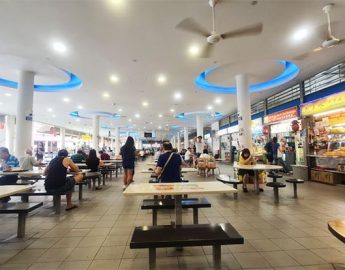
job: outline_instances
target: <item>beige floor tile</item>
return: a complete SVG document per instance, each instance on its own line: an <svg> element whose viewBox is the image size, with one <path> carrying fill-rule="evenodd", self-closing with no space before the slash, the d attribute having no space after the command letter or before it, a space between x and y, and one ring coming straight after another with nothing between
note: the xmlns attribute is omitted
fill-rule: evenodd
<svg viewBox="0 0 345 270"><path fill-rule="evenodd" d="M0 251L0 264L2 264L8 261L9 260L21 251L22 250L9 249L7 250L5 249Z"/></svg>
<svg viewBox="0 0 345 270"><path fill-rule="evenodd" d="M300 244L293 239L289 238L289 239L284 238L282 239L271 239L280 249L285 250L292 250L301 249L305 249L305 247Z"/></svg>
<svg viewBox="0 0 345 270"><path fill-rule="evenodd" d="M308 249L319 248L326 248L330 247L327 243L323 242L316 238L312 237L306 237L302 238L295 238L295 240L306 248Z"/></svg>
<svg viewBox="0 0 345 270"><path fill-rule="evenodd" d="M117 260L95 260L93 261L88 269L89 270L117 270L120 264L121 260L119 259Z"/></svg>
<svg viewBox="0 0 345 270"><path fill-rule="evenodd" d="M289 255L290 256L300 264L303 265L311 265L326 264L326 261L322 259L310 251L308 250L290 250L286 251Z"/></svg>
<svg viewBox="0 0 345 270"><path fill-rule="evenodd" d="M323 264L325 265L321 265L305 266L304 269L307 270L343 270L340 268L341 269L337 268L334 268L333 265L329 264Z"/></svg>
<svg viewBox="0 0 345 270"><path fill-rule="evenodd" d="M84 237L68 237L66 238L60 238L60 240L53 245L53 248L72 248L76 247L83 238Z"/></svg>
<svg viewBox="0 0 345 270"><path fill-rule="evenodd" d="M128 235L120 236L122 235L116 236L112 235L108 235L105 240L102 244L102 246L107 246L122 245L126 245L128 241L129 237Z"/></svg>
<svg viewBox="0 0 345 270"><path fill-rule="evenodd" d="M328 248L326 249L311 249L311 251L329 263L340 263L345 264L345 254L342 253L337 250L338 249L332 248Z"/></svg>
<svg viewBox="0 0 345 270"><path fill-rule="evenodd" d="M60 265L58 269L61 270L87 270L92 261L65 261Z"/></svg>
<svg viewBox="0 0 345 270"><path fill-rule="evenodd" d="M240 245L229 245L228 247L230 251L234 253L251 252L255 252L256 250L250 243L250 242L245 239L244 242L244 244Z"/></svg>
<svg viewBox="0 0 345 270"><path fill-rule="evenodd" d="M52 249L48 249L44 254L43 253L37 261L40 262L60 262L65 260L72 252L73 248L50 248Z"/></svg>
<svg viewBox="0 0 345 270"><path fill-rule="evenodd" d="M67 258L66 260L69 261L76 261L89 260L93 260L97 253L99 249L99 247L88 247L86 248L76 247L72 252Z"/></svg>
<svg viewBox="0 0 345 270"><path fill-rule="evenodd" d="M235 270L242 269L240 265L237 261L232 254L222 254L221 259L222 266L222 270ZM213 259L212 255L207 255L207 259L210 266L211 267L213 267Z"/></svg>
<svg viewBox="0 0 345 270"><path fill-rule="evenodd" d="M271 251L280 250L280 248L272 241L268 239L254 239L252 240L248 240L249 243L258 251Z"/></svg>
<svg viewBox="0 0 345 270"><path fill-rule="evenodd" d="M0 265L0 269L3 270L26 270L30 267L31 263L21 264L11 263L6 264Z"/></svg>
<svg viewBox="0 0 345 270"><path fill-rule="evenodd" d="M261 252L260 254L264 256L267 261L273 266L275 267L292 266L297 266L298 264L295 260L288 255L285 251L270 251L268 252Z"/></svg>
<svg viewBox="0 0 345 270"><path fill-rule="evenodd" d="M189 269L209 269L211 268L206 257L207 256L181 256L183 257L178 257L179 268L180 270Z"/></svg>
<svg viewBox="0 0 345 270"><path fill-rule="evenodd" d="M28 270L54 270L58 269L59 265L60 267L61 262L51 262L49 263L35 263L30 266Z"/></svg>
<svg viewBox="0 0 345 270"><path fill-rule="evenodd" d="M196 256L205 255L204 251L202 247L184 247L183 250L176 250L176 248L167 248L167 256Z"/></svg>
<svg viewBox="0 0 345 270"><path fill-rule="evenodd" d="M23 263L23 264L27 263L31 263L36 261L46 250L47 249L25 249L27 250L23 250L13 257L7 262L12 263L16 263L18 264Z"/></svg>
<svg viewBox="0 0 345 270"><path fill-rule="evenodd" d="M79 242L78 247L84 247L101 246L104 241L106 237L104 236L86 236Z"/></svg>
<svg viewBox="0 0 345 270"><path fill-rule="evenodd" d="M95 258L95 260L106 260L117 259L121 259L123 255L125 248L125 246L105 246L100 248Z"/></svg>
<svg viewBox="0 0 345 270"><path fill-rule="evenodd" d="M42 239L38 239L35 241L30 245L26 248L47 248L47 249L51 247L57 242L61 239L59 238L40 238Z"/></svg>
<svg viewBox="0 0 345 270"><path fill-rule="evenodd" d="M233 254L236 259L243 269L244 268L258 268L269 267L271 266L268 262L260 253L255 252L252 252L248 253L235 253Z"/></svg>

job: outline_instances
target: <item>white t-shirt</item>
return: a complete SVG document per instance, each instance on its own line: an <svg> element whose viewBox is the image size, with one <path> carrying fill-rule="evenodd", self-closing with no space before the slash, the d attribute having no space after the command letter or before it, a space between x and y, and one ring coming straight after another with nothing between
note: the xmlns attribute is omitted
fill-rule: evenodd
<svg viewBox="0 0 345 270"><path fill-rule="evenodd" d="M33 166L37 163L34 157L27 155L21 160L21 164L20 168L23 170L33 170Z"/></svg>
<svg viewBox="0 0 345 270"><path fill-rule="evenodd" d="M196 153L203 153L204 147L204 143L202 142L195 142Z"/></svg>
<svg viewBox="0 0 345 270"><path fill-rule="evenodd" d="M189 161L191 156L191 153L188 149L185 154L185 161Z"/></svg>

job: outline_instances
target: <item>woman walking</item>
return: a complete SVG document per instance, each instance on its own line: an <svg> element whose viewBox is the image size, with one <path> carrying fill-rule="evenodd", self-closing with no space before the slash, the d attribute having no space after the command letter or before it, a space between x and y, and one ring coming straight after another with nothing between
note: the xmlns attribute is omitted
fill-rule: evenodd
<svg viewBox="0 0 345 270"><path fill-rule="evenodd" d="M125 190L133 181L134 170L136 153L136 149L134 143L134 139L130 136L128 136L125 145L121 147L120 154L122 157L122 165L124 169L123 180L123 190Z"/></svg>

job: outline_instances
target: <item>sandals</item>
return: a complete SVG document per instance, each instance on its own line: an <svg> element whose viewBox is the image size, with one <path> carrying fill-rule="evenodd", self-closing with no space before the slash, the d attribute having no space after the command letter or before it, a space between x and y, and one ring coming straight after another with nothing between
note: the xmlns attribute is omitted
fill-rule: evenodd
<svg viewBox="0 0 345 270"><path fill-rule="evenodd" d="M79 207L76 205L74 205L70 207L65 209L65 211L69 211L74 209Z"/></svg>

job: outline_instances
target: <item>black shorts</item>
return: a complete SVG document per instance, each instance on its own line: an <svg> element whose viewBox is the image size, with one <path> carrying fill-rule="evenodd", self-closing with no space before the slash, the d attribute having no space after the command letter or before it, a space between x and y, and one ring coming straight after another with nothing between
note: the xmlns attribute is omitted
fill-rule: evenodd
<svg viewBox="0 0 345 270"><path fill-rule="evenodd" d="M53 194L63 194L73 190L75 183L74 177L67 177L64 185L60 187L52 189L46 188L46 191Z"/></svg>
<svg viewBox="0 0 345 270"><path fill-rule="evenodd" d="M129 166L128 167L126 166L127 167L123 166L125 172L129 172L127 171L132 172L133 176L135 171L134 169L134 165L133 167Z"/></svg>
<svg viewBox="0 0 345 270"><path fill-rule="evenodd" d="M248 174L250 176L255 176L255 174L254 170L239 169L238 171L238 175L244 176L244 175Z"/></svg>

